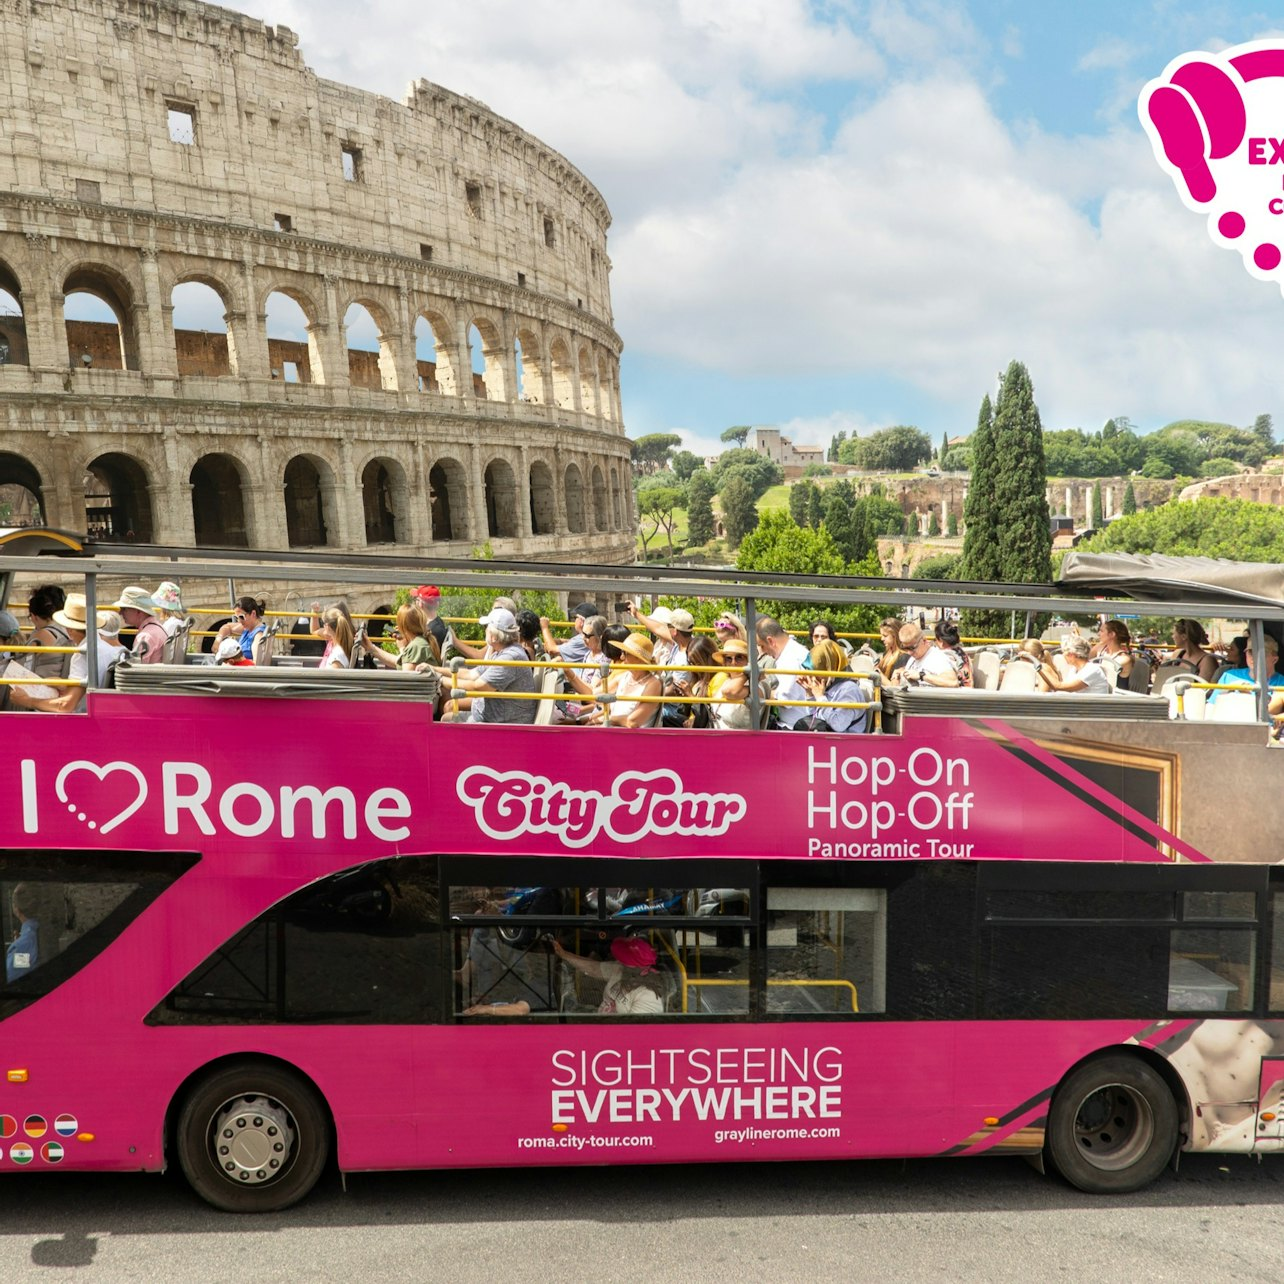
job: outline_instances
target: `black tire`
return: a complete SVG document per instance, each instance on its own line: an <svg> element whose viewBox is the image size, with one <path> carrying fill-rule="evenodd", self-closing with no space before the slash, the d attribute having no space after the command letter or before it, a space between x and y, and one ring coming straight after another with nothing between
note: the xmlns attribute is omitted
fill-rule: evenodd
<svg viewBox="0 0 1284 1284"><path fill-rule="evenodd" d="M1110 1056L1091 1061L1071 1072L1055 1091L1049 1114L1046 1155L1057 1171L1074 1186L1089 1193L1124 1193L1142 1188L1160 1176L1178 1146L1178 1111L1170 1088L1156 1071L1137 1057Z"/></svg>
<svg viewBox="0 0 1284 1284"><path fill-rule="evenodd" d="M191 1088L183 1103L177 1126L177 1152L182 1171L195 1192L214 1207L231 1212L263 1213L286 1209L306 1196L318 1179L329 1157L331 1128L327 1110L314 1088L295 1072L267 1062L245 1061L214 1069Z"/></svg>

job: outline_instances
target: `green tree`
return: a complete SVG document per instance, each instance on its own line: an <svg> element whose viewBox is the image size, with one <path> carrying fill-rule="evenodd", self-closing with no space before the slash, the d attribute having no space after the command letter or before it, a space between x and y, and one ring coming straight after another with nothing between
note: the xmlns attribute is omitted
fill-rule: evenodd
<svg viewBox="0 0 1284 1284"><path fill-rule="evenodd" d="M972 452L969 444L964 444L951 447L942 463L943 471L970 471L972 464Z"/></svg>
<svg viewBox="0 0 1284 1284"><path fill-rule="evenodd" d="M1275 448L1273 422L1271 414L1261 414L1256 417L1251 430L1255 436L1259 439L1268 452L1273 452Z"/></svg>
<svg viewBox="0 0 1284 1284"><path fill-rule="evenodd" d="M1091 524L1094 529L1101 529L1104 523L1103 500L1101 484L1098 480L1093 486L1091 493Z"/></svg>
<svg viewBox="0 0 1284 1284"><path fill-rule="evenodd" d="M827 464L813 462L808 464L804 470L804 477L808 478L825 477L833 476L833 469Z"/></svg>
<svg viewBox="0 0 1284 1284"><path fill-rule="evenodd" d="M817 489L814 482L804 480L796 483L789 489L789 510L791 518L799 527L809 525L807 518L810 492Z"/></svg>
<svg viewBox="0 0 1284 1284"><path fill-rule="evenodd" d="M848 435L846 430L841 430L832 436L827 454L827 458L830 463L840 462L840 450L842 443L847 440Z"/></svg>
<svg viewBox="0 0 1284 1284"><path fill-rule="evenodd" d="M1135 490L1132 480L1128 480L1125 487L1121 508L1122 515L1127 516L1134 514L1138 511Z"/></svg>
<svg viewBox="0 0 1284 1284"><path fill-rule="evenodd" d="M741 471L735 471L719 489L721 510L729 544L734 548L739 546L746 535L755 528L759 520L756 504L756 495Z"/></svg>
<svg viewBox="0 0 1284 1284"><path fill-rule="evenodd" d="M686 483L695 472L703 466L702 460L692 452L687 450L681 450L672 456L671 466L676 476L681 482Z"/></svg>
<svg viewBox="0 0 1284 1284"><path fill-rule="evenodd" d="M965 530L963 552L963 580L994 580L998 574L998 533L996 521L995 476L997 464L995 453L993 408L987 393L980 408L976 430L970 439L972 451L972 465L970 482L964 505Z"/></svg>
<svg viewBox="0 0 1284 1284"><path fill-rule="evenodd" d="M881 573L876 553L855 564L845 558L825 525L815 530L798 526L781 509L763 513L756 530L746 536L740 547L736 562L737 569L749 571L808 574L877 576ZM887 612L883 606L865 605L838 608L760 599L758 606L760 613L774 616L786 629L805 630L816 616L823 614L832 621L840 632L876 632L878 622Z"/></svg>
<svg viewBox="0 0 1284 1284"><path fill-rule="evenodd" d="M905 471L930 460L932 453L931 441L924 432L912 426L900 425L880 430L867 437L858 439L854 462L862 468L880 471Z"/></svg>
<svg viewBox="0 0 1284 1284"><path fill-rule="evenodd" d="M919 516L916 510L904 513L903 533L906 538L911 539L917 539L920 534L920 527Z"/></svg>
<svg viewBox="0 0 1284 1284"><path fill-rule="evenodd" d="M715 460L712 473L717 490L721 493L732 474L742 476L751 489L755 500L773 486L784 481L783 470L771 460L755 451L744 448L737 448L725 452Z"/></svg>
<svg viewBox="0 0 1284 1284"><path fill-rule="evenodd" d="M934 505L929 512L929 520L927 533L928 537L938 537L941 533L940 523L936 507Z"/></svg>
<svg viewBox="0 0 1284 1284"><path fill-rule="evenodd" d="M814 529L818 529L823 521L823 490L818 486L813 485L807 496L808 502L806 520L806 525Z"/></svg>
<svg viewBox="0 0 1284 1284"><path fill-rule="evenodd" d="M867 527L865 500L857 501L851 483L843 479L828 487L825 493L823 526L828 530L842 554L850 562L862 562L870 551L872 543Z"/></svg>
<svg viewBox="0 0 1284 1284"><path fill-rule="evenodd" d="M955 510L950 509L947 515L946 534L950 537L956 537L958 534L958 517Z"/></svg>
<svg viewBox="0 0 1284 1284"><path fill-rule="evenodd" d="M702 468L693 473L688 483L688 504L687 513L689 546L701 547L714 538L715 526L712 505L715 488L711 477L706 469Z"/></svg>
<svg viewBox="0 0 1284 1284"><path fill-rule="evenodd" d="M676 434L654 433L638 438L631 442L631 455L635 472L639 475L653 474L667 467L675 449L681 444L681 438Z"/></svg>
<svg viewBox="0 0 1284 1284"><path fill-rule="evenodd" d="M961 554L941 554L924 558L911 571L911 578L916 579L943 580L958 579L957 574L961 560Z"/></svg>
<svg viewBox="0 0 1284 1284"><path fill-rule="evenodd" d="M1284 562L1284 510L1268 504L1208 497L1194 501L1173 501L1120 518L1082 547L1090 551L1114 551L1228 558L1239 561Z"/></svg>
<svg viewBox="0 0 1284 1284"><path fill-rule="evenodd" d="M743 447L751 428L751 425L737 425L725 429L720 435L720 440L724 443L733 443L738 447Z"/></svg>
<svg viewBox="0 0 1284 1284"><path fill-rule="evenodd" d="M686 494L681 488L665 486L648 486L641 489L638 493L641 538L643 542L643 556L646 560L649 542L662 530L666 533L668 545L668 559L671 564L674 554L673 534L676 523L676 511L686 502ZM647 530L648 523L651 529Z"/></svg>
<svg viewBox="0 0 1284 1284"><path fill-rule="evenodd" d="M943 465L943 462L949 450L948 432L943 432L938 453L938 464Z"/></svg>

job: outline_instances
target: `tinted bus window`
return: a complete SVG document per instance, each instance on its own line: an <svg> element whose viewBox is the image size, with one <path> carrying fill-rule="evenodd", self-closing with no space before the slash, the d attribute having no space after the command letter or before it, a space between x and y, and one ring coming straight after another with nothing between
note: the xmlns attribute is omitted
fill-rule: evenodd
<svg viewBox="0 0 1284 1284"><path fill-rule="evenodd" d="M1169 979L1168 1009L1175 1012L1214 1011L1245 1011L1253 1006L1256 933L1251 929L1233 929L1183 928L1172 933Z"/></svg>
<svg viewBox="0 0 1284 1284"><path fill-rule="evenodd" d="M195 855L117 853L61 854L19 852L0 855L0 915L6 939L5 977L0 996L0 1020L46 994L88 964L109 945L173 882L196 863Z"/></svg>
<svg viewBox="0 0 1284 1284"><path fill-rule="evenodd" d="M440 912L434 861L401 858L369 863L309 885L265 913L206 959L148 1017L152 1023L297 1023L410 1024L436 1020L442 975Z"/></svg>

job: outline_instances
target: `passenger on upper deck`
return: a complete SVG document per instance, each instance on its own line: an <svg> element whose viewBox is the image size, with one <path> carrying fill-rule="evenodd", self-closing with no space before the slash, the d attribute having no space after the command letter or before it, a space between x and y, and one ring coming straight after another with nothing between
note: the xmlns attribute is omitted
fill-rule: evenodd
<svg viewBox="0 0 1284 1284"><path fill-rule="evenodd" d="M1046 693L1052 690L1043 672L1045 666L1050 665L1047 652L1039 639L1027 638L1020 643L1016 652L1012 657L1012 662L1033 665L1036 671L1036 684L1039 691Z"/></svg>
<svg viewBox="0 0 1284 1284"><path fill-rule="evenodd" d="M908 657L906 663L893 680L898 686L927 685L946 688L957 688L960 684L959 674L947 655L926 636L918 625L911 623L900 626L898 634L899 647Z"/></svg>
<svg viewBox="0 0 1284 1284"><path fill-rule="evenodd" d="M748 668L749 650L747 643L732 636L723 643L720 655L729 672L714 674L707 691L710 701L710 725L717 729L752 729L752 710L748 703L750 688ZM795 713L799 718L807 716L807 709L796 706L777 708L777 713ZM807 699L804 689L799 686L800 699Z"/></svg>
<svg viewBox="0 0 1284 1284"><path fill-rule="evenodd" d="M1105 670L1114 670L1116 688L1126 687L1134 665L1134 659L1131 648L1131 636L1126 624L1119 620L1104 621L1101 627L1099 640L1095 648L1091 648L1091 654Z"/></svg>
<svg viewBox="0 0 1284 1284"><path fill-rule="evenodd" d="M16 646L22 644L22 636L19 622L15 616L8 611L0 610L0 664L6 663L12 656L3 649L6 645Z"/></svg>
<svg viewBox="0 0 1284 1284"><path fill-rule="evenodd" d="M937 646L946 656L954 668L961 687L970 688L974 685L970 658L961 646L959 629L953 621L941 620L936 624L934 632Z"/></svg>
<svg viewBox="0 0 1284 1284"><path fill-rule="evenodd" d="M1041 670L1041 676L1052 690L1071 693L1082 693L1098 695L1107 695L1111 693L1109 680L1100 662L1090 656L1091 647L1087 640L1078 634L1068 633L1062 637L1061 652L1072 671L1064 680L1052 664L1045 664Z"/></svg>
<svg viewBox="0 0 1284 1284"><path fill-rule="evenodd" d="M883 654L878 663L878 669L886 682L895 682L894 675L905 666L909 658L907 654L901 650L898 636L902 621L894 617L887 617L879 624L879 631L884 649Z"/></svg>
<svg viewBox="0 0 1284 1284"><path fill-rule="evenodd" d="M73 593L67 596L64 607L53 615L54 622L66 631L71 642L79 648L72 657L67 676L82 685L68 688L51 697L41 699L28 696L20 686L11 691L10 700L13 707L56 713L76 711L83 699L88 676L86 599L83 594ZM97 657L97 687L107 686L110 671L124 650L117 643L95 632L95 641ZM119 620L118 615L99 615L101 621Z"/></svg>
<svg viewBox="0 0 1284 1284"><path fill-rule="evenodd" d="M706 697L715 674L694 671L722 663L722 654L718 652L712 639L705 635L693 636L687 651L687 662L693 668L683 674L678 674L679 681L672 684L674 690L665 693L683 697ZM712 725L708 703L679 704L666 707L682 710L683 720L678 726L703 729Z"/></svg>
<svg viewBox="0 0 1284 1284"><path fill-rule="evenodd" d="M602 1014L636 1015L658 1014L664 1012L664 1002L659 991L648 978L657 975L655 949L641 937L626 937L613 940L610 947L613 961L604 961L571 953L555 938L553 948L559 959L578 972L604 981L603 997L598 1010Z"/></svg>
<svg viewBox="0 0 1284 1284"><path fill-rule="evenodd" d="M322 615L322 634L327 643L327 652L321 663L321 669L346 669L350 667L350 658L355 645L355 637L349 617L337 607L331 607Z"/></svg>
<svg viewBox="0 0 1284 1284"><path fill-rule="evenodd" d="M138 586L129 586L122 591L119 600L111 605L111 609L119 611L126 628L136 631L130 657L136 663L161 663L164 658L164 648L169 638L164 627L153 614L154 604L146 590Z"/></svg>
<svg viewBox="0 0 1284 1284"><path fill-rule="evenodd" d="M399 607L396 614L396 633L399 640L399 651L392 655L363 634L361 644L363 651L379 667L413 671L419 665L432 666L441 662L441 654L433 649L435 640L426 633L428 623L416 601L412 601Z"/></svg>
<svg viewBox="0 0 1284 1284"><path fill-rule="evenodd" d="M831 622L823 618L814 620L809 628L810 647L813 648L822 641L829 640L842 645Z"/></svg>
<svg viewBox="0 0 1284 1284"><path fill-rule="evenodd" d="M818 710L798 723L794 729L848 733L860 733L867 729L868 709L831 707L836 704L863 703L866 698L854 676L824 677L818 674L802 678L801 682L811 698L832 706ZM818 671L843 671L846 667L846 656L836 641L824 639L812 647L810 654L812 668Z"/></svg>
<svg viewBox="0 0 1284 1284"><path fill-rule="evenodd" d="M719 647L730 638L736 638L747 643L748 637L746 628L739 616L728 610L723 610L713 624L715 642Z"/></svg>
<svg viewBox="0 0 1284 1284"><path fill-rule="evenodd" d="M662 693L660 674L644 670L640 671L625 668L620 670L613 687L615 700L592 715L590 721L599 724L609 721L610 725L638 728L650 725L657 718L657 705L651 701L641 702L638 697L659 697ZM634 663L649 664L653 662L653 647L649 638L641 634L628 632L617 644L625 664Z"/></svg>
<svg viewBox="0 0 1284 1284"><path fill-rule="evenodd" d="M35 916L35 903L26 884L19 883L14 888L11 898L11 909L19 924L18 931L6 951L6 980L11 984L23 978L39 965L38 942L39 923Z"/></svg>
<svg viewBox="0 0 1284 1284"><path fill-rule="evenodd" d="M1255 672L1254 650L1250 641L1245 647L1245 662L1243 666L1225 669L1217 676L1218 686L1243 685L1254 685L1257 680ZM1279 656L1279 644L1272 634L1266 633L1264 637L1268 676L1268 686L1272 688L1284 687L1284 676L1277 672L1277 664ZM1217 697L1218 692L1209 692L1209 698L1214 701Z"/></svg>
<svg viewBox="0 0 1284 1284"><path fill-rule="evenodd" d="M217 643L214 653L214 665L219 666L244 667L253 665L253 661L245 658L241 650L238 638L228 637Z"/></svg>
<svg viewBox="0 0 1284 1284"><path fill-rule="evenodd" d="M486 650L484 658L492 663L471 670L463 669L456 673L445 667L431 666L439 675L473 696L468 714L447 714L443 721L496 724L529 724L535 721L539 701L523 699L484 699L487 692L535 693L536 685L532 669L525 664L493 662L498 661L524 661L529 658L519 642L520 635L514 613L504 608L496 608L478 621L486 630Z"/></svg>
<svg viewBox="0 0 1284 1284"><path fill-rule="evenodd" d="M1191 619L1177 619L1173 625L1175 650L1165 658L1171 663L1179 663L1190 667L1201 681L1211 681L1219 666L1217 657L1206 649L1209 639L1207 633L1199 621Z"/></svg>
<svg viewBox="0 0 1284 1284"><path fill-rule="evenodd" d="M255 658L253 649L256 638L264 632L266 625L263 617L266 607L264 602L248 596L241 596L236 599L233 612L233 620L223 625L218 634L218 641L231 636L238 640L244 658L252 662Z"/></svg>
<svg viewBox="0 0 1284 1284"><path fill-rule="evenodd" d="M439 617L440 589L434 585L421 585L413 593L412 600L420 609L426 624L426 634L436 642L438 657L444 656L449 633L447 626Z"/></svg>
<svg viewBox="0 0 1284 1284"><path fill-rule="evenodd" d="M550 622L547 617L541 617L540 621L545 648L549 656L564 659L573 663L582 665L588 658L590 650L583 633L585 622L591 619L602 618L605 628L605 619L599 615L596 605L585 601L573 609L571 615L574 631L573 637L560 642L554 639L551 633Z"/></svg>
<svg viewBox="0 0 1284 1284"><path fill-rule="evenodd" d="M567 683L577 693L595 698L597 694L613 685L613 675L603 678L602 661L612 658L605 655L605 639L609 626L606 617L597 614L577 621L577 625L581 630L575 639L583 643L584 655L579 667L573 668L568 666L564 671ZM564 646L561 658L566 659ZM548 621L541 621L543 627Z"/></svg>
<svg viewBox="0 0 1284 1284"><path fill-rule="evenodd" d="M61 610L65 602L65 592L58 585L44 585L32 590L29 595L28 616L34 629L27 641L28 645L40 647L69 647L73 644L65 628L55 622L55 613ZM41 678L64 679L68 675L71 658L70 652L52 652L44 655L26 653L22 658L25 667Z"/></svg>
<svg viewBox="0 0 1284 1284"><path fill-rule="evenodd" d="M186 613L181 598L181 591L179 585L171 581L162 581L150 596L158 613L158 618L168 637L173 638L183 624Z"/></svg>
<svg viewBox="0 0 1284 1284"><path fill-rule="evenodd" d="M515 613L521 645L532 660L545 661L547 657L543 642L539 618L533 611L524 608Z"/></svg>
<svg viewBox="0 0 1284 1284"><path fill-rule="evenodd" d="M626 604L631 613L659 639L653 647L653 662L658 665L682 666L687 663L688 649L693 639L694 619L686 609L660 607L650 616L640 613L632 601ZM661 719L662 725L675 728L684 726L689 713L685 705L665 705ZM677 687L679 683L689 683L691 673L680 670L659 674L665 694L678 694Z"/></svg>
<svg viewBox="0 0 1284 1284"><path fill-rule="evenodd" d="M757 623L756 632L760 653L768 657L763 666L778 670L802 670L809 653L797 640L791 637L775 619L769 616L761 616ZM776 699L806 701L810 699L809 693L802 685L798 677L785 673L774 677L773 695ZM795 705L775 707L776 721L781 727L790 728L809 715L808 709ZM721 649L727 654L725 642Z"/></svg>
<svg viewBox="0 0 1284 1284"><path fill-rule="evenodd" d="M450 640L450 646L455 652L470 659L480 659L485 658L488 648L453 637L453 631ZM516 603L512 598L505 596L498 596L493 600L491 611L506 611L515 618L517 607Z"/></svg>

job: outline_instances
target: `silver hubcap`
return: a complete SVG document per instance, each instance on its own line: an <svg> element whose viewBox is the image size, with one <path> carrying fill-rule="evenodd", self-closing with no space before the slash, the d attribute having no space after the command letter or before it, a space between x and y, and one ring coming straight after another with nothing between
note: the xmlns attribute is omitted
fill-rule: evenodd
<svg viewBox="0 0 1284 1284"><path fill-rule="evenodd" d="M211 1124L210 1145L215 1162L227 1179L239 1185L263 1184L277 1178L288 1165L296 1143L295 1128L289 1114L280 1103L263 1096L250 1094L231 1099L216 1111Z"/></svg>
<svg viewBox="0 0 1284 1284"><path fill-rule="evenodd" d="M1149 1104L1141 1094L1127 1085L1111 1084L1094 1091L1081 1102L1075 1117L1075 1138L1078 1150L1089 1163L1103 1171L1124 1170L1139 1160L1149 1147L1154 1137L1154 1118Z"/></svg>

